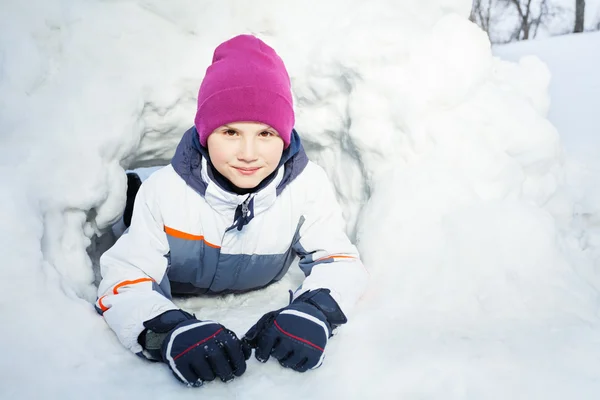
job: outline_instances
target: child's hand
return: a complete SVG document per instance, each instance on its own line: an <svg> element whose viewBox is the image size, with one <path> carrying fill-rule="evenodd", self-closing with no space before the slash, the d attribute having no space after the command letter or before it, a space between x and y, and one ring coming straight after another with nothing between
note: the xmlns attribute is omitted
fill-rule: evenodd
<svg viewBox="0 0 600 400"><path fill-rule="evenodd" d="M255 356L259 362L267 362L271 355L278 360L282 366L300 372L318 368L322 363L328 338L332 336L332 329L347 321L344 315L335 301L329 294L329 290L319 289L319 290L305 293L288 306L282 309L265 314L244 336L243 341L255 349Z"/></svg>
<svg viewBox="0 0 600 400"><path fill-rule="evenodd" d="M179 313L192 317L179 323L168 332L161 345L162 360L168 364L176 378L190 386L200 386L206 381L211 381L218 377L224 382L229 382L236 376L240 376L246 371L246 361L250 356L250 349L244 350L241 342L235 334L222 325L212 321L200 321L189 315L179 310L173 310L144 323L145 327L152 332L161 332L161 322L170 319L163 316L168 313Z"/></svg>

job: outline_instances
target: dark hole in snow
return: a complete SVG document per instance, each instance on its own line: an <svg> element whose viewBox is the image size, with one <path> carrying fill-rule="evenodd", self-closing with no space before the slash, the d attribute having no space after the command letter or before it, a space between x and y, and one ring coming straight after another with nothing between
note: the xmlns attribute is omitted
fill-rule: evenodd
<svg viewBox="0 0 600 400"><path fill-rule="evenodd" d="M126 205L122 212L121 218L114 224L101 236L94 235L91 240L91 244L88 248L87 251L92 263L94 274L94 282L97 287L101 279L99 260L103 253L113 246L116 241L125 231L131 223L131 219L135 197L142 183L149 175L160 167L152 167L150 168L141 168L131 171L127 171L127 182ZM94 209L89 212L95 212Z"/></svg>

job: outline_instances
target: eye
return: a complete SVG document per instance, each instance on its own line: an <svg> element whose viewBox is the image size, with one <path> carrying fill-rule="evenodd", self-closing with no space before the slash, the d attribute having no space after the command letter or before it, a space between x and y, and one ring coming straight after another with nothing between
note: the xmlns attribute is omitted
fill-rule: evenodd
<svg viewBox="0 0 600 400"><path fill-rule="evenodd" d="M227 129L223 131L224 134L228 136L233 136L237 135L237 131L233 129Z"/></svg>
<svg viewBox="0 0 600 400"><path fill-rule="evenodd" d="M272 132L268 131L263 131L259 133L259 136L263 137L267 137L274 136L276 135Z"/></svg>

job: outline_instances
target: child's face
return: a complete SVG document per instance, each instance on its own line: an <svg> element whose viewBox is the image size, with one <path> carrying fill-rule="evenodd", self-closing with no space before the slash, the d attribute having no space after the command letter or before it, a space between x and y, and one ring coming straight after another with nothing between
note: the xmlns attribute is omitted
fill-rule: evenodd
<svg viewBox="0 0 600 400"><path fill-rule="evenodd" d="M219 127L210 134L207 140L207 145L211 160L215 168L235 185L240 188L249 189L254 188L277 168L283 152L284 143L276 130L265 124L254 122L235 122Z"/></svg>

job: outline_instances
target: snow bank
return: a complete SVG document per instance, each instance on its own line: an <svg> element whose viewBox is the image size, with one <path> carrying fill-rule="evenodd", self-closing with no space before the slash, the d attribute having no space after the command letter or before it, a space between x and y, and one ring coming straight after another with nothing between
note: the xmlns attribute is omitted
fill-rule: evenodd
<svg viewBox="0 0 600 400"><path fill-rule="evenodd" d="M0 115L2 192L0 242L4 247L0 303L4 356L0 366L0 397L101 398L195 397L199 395L244 398L357 398L387 395L425 398L588 397L599 388L594 372L598 370L597 276L593 272L593 259L573 239L573 201L564 188L565 171L558 133L547 120L549 70L533 57L516 64L493 58L486 36L467 20L471 1L284 2L124 1L40 1L0 5ZM281 369L274 361L262 366L253 360L245 376L228 385L213 383L198 392L181 387L162 365L148 364L125 352L90 303L95 298L94 273L86 250L93 236L108 229L124 207L125 169L167 163L181 134L192 122L196 90L215 45L240 31L257 34L278 49L289 68L295 90L299 129L311 157L326 168L337 190L348 221L348 232L355 238L372 275L372 287L359 305L359 313L329 346L326 364L317 372L302 375ZM300 278L294 273L284 281L253 295L181 301L181 305L204 318L216 318L241 334L265 311L285 303L286 290Z"/></svg>
<svg viewBox="0 0 600 400"><path fill-rule="evenodd" d="M597 73L600 68L600 53L593 50L600 48L600 31L531 42L524 42L494 47L494 53L504 59L525 62L532 56L539 57L552 70L552 77L549 88L549 92L552 99L548 114L548 118L559 132L566 151L565 171L566 175L566 188L573 203L574 213L572 239L578 242L578 246L594 260L596 268L600 265L600 160L600 127L597 114L600 109L600 77Z"/></svg>
<svg viewBox="0 0 600 400"><path fill-rule="evenodd" d="M550 39L515 43L510 45L494 47L494 53L502 58L513 61L518 61L523 57L534 55L540 58L552 71L553 78L550 83L549 90L552 100L548 115L549 120L556 126L567 150L577 157L588 155L595 156L600 146L600 129L597 122L597 111L600 106L600 100L598 96L600 89L600 80L597 76L597 72L600 67L600 53L594 50L600 47L600 32L563 36Z"/></svg>

